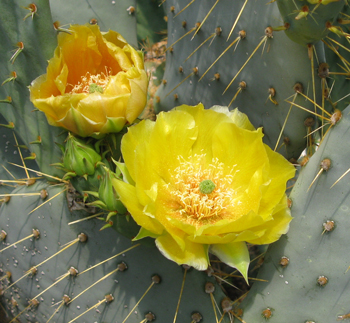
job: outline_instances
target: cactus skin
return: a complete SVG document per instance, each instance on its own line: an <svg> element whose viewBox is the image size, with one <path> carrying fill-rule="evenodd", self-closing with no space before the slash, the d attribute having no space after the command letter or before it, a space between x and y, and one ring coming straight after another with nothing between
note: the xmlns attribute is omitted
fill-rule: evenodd
<svg viewBox="0 0 350 323"><path fill-rule="evenodd" d="M122 215L113 216L113 226L116 230L109 229L98 231L106 223L96 220L92 220L68 226L68 222L80 219L84 211L76 211L72 214L67 205L66 193L62 193L32 213L28 214L35 207L43 203L38 196L22 197L12 197L10 201L1 205L0 214L0 227L9 234L4 241L0 242L2 248L30 234L33 228L40 229L41 238L34 241L27 240L3 252L0 259L2 274L8 270L12 272L12 282L18 279L32 266L46 259L60 249L59 245L76 239L78 233L83 232L87 234L89 240L84 244L78 243L63 252L38 268L38 273L32 278L24 278L2 295L1 300L4 307L15 315L26 307L28 301L53 283L57 277L67 272L69 266L76 266L80 272L86 268L110 257L132 245L130 240L116 232L121 231L130 237L135 236L139 229L133 221ZM94 305L108 293L113 293L115 300L108 306L100 305L101 313L94 310L81 319L84 321L121 322L150 285L152 275L158 273L162 279L162 283L153 287L129 318L127 322L138 323L144 319L145 312L152 311L160 322L167 322L173 320L180 291L184 270L172 262L164 258L154 246L150 247L142 245L120 257L96 268L71 281L67 280L62 281L38 298L40 305L35 309L22 315L20 319L34 322L45 323L54 312L51 302L59 302L65 292L76 295L106 274L115 269L118 262L122 260L128 264L128 271L115 273L76 300L68 308L63 307L53 318L53 322L67 322L83 312L86 308ZM40 0L35 3L39 12L23 22L23 18L28 12L22 6L29 6L21 1L2 1L0 10L1 34L4 40L0 50L1 57L5 57L0 68L1 79L5 80L14 69L18 76L14 81L5 83L0 89L1 98L12 97L12 103L3 103L0 107L0 111L7 121L15 124L15 129L29 150L36 153L39 169L48 174L63 176L64 172L49 165L62 161L62 154L55 142L62 144L67 135L62 130L48 125L44 114L32 111L33 107L29 100L29 93L27 86L39 75L45 73L47 59L51 57L56 44L56 33L53 28L50 10L48 1ZM192 311L200 311L205 321L211 322L215 320L210 297L204 291L204 282L211 281L216 284L213 278L207 277L205 273L189 269L177 319L178 322L190 322ZM19 186L10 193L38 193L42 188L46 188L50 198L64 189L64 185L53 185L42 180L29 187ZM12 158L13 147L12 130L7 128L1 128L1 133L11 138L8 151L0 152L1 162L12 161L21 165L21 160ZM23 41L24 48L12 65L9 60L18 41ZM131 36L136 40L135 27L135 18L123 11L131 24L126 27ZM217 284L214 295L218 304L225 295ZM26 174L21 170L11 166L10 171L18 178L25 178ZM18 303L18 308L11 305L12 295ZM1 283L2 290L10 284L4 279ZM2 168L0 172L1 179L5 179L7 175ZM34 161L27 161L28 167L35 168ZM29 142L35 142L38 135L41 135L41 144ZM105 24L112 28L107 19ZM77 201L76 205L85 206ZM11 188L4 188L8 193Z"/></svg>
<svg viewBox="0 0 350 323"><path fill-rule="evenodd" d="M328 322L336 322L338 317L350 313L349 305L350 293L348 286L350 278L350 272L346 272L350 264L347 250L350 242L349 227L350 227L349 208L350 201L348 175L331 188L336 181L349 167L350 147L342 143L349 137L350 121L349 113L350 107L343 112L343 118L328 134L319 148L302 171L291 194L293 205L291 211L294 218L291 223L289 232L277 242L271 245L266 254L264 263L260 270L258 278L265 279L270 283L255 282L247 297L241 305L244 311L243 319L247 322L263 323L267 321L260 315L266 307L274 308L273 315L267 322L282 322L297 323L309 320L317 323ZM319 170L321 161L326 158L330 158L332 165L328 172L322 173L308 192L308 188ZM323 223L329 220L334 221L335 227L332 231L323 233ZM320 275L328 277L328 284L319 287L317 280ZM284 268L279 264L282 256L289 257L289 264Z"/></svg>
<svg viewBox="0 0 350 323"><path fill-rule="evenodd" d="M265 27L281 25L280 15L276 3L266 5L265 1L248 2L237 25L228 42L226 40L244 1L220 1L192 41L192 34L183 39L173 46L173 52L167 52L166 68L164 78L168 82L161 86L157 94L160 98L158 110L168 110L179 104L196 104L201 101L207 107L217 104L227 106L236 93L240 82L245 81L247 85L246 89L239 93L231 108L238 108L249 116L252 123L257 127L263 126L265 135L264 142L274 149L280 131L287 115L290 105L283 100L295 94L293 87L298 81L302 83L306 93L308 84L312 84L310 61L307 56L307 50L291 42L282 31L274 32L273 37L268 39L265 47L265 51L262 56L262 45L225 94L222 95L226 87L246 61L265 35ZM202 21L213 5L212 1L196 1L187 9L176 17L173 16L189 2L182 0L176 1L172 0L165 3L168 16L168 47L192 28L197 21ZM289 158L297 158L306 145L305 138L306 130L302 121L308 116L307 112L293 108L279 146L283 143L283 137L289 137L290 144L279 151ZM204 77L199 83L198 80L219 55L233 42L240 30L246 30L246 39L241 39L234 53L235 44L231 47ZM191 58L184 62L187 57L207 38L213 33L219 25L222 29L222 35L214 39L212 45L208 47L210 40L197 51ZM167 94L188 75L194 67L198 67L199 73L191 77L169 95ZM276 90L277 106L268 99L269 95L268 91L271 86ZM313 109L313 105L298 97L295 102L307 108ZM215 72L220 74L220 81L213 80ZM170 6L175 6L175 13L170 12ZM185 29L181 25L184 20L188 23ZM183 67L183 73L179 73L179 66ZM174 100L174 93L178 93L178 99Z"/></svg>
<svg viewBox="0 0 350 323"><path fill-rule="evenodd" d="M9 203L2 205L0 212L0 228L6 230L8 235L5 241L1 243L1 248L31 233L32 228L38 228L41 234L40 239L33 241L26 241L1 253L1 267L2 272L11 271L13 282L23 275L26 270L44 260L61 249L60 246L75 239L79 233L84 232L88 237L87 242L75 244L38 268L38 273L32 278L25 278L5 292L2 299L6 298L5 307L11 309L9 302L12 294L19 304L18 310L14 309L14 315L25 308L28 300L38 294L53 283L54 279L67 272L70 266L76 267L80 272L130 247L134 244L110 228L99 232L100 224L99 220L90 220L68 226L67 223L81 218L81 212L70 213L68 209L65 194L61 194L31 214L27 215L34 207L42 203L39 197L13 197ZM56 309L50 305L60 301L63 295L75 296L100 278L116 269L117 264L123 261L129 266L125 272L117 272L89 290L55 315L53 322L68 322L103 298L105 294L112 293L115 299L111 304L99 306L100 313L93 310L78 320L93 322L122 322L151 283L151 276L156 273L161 276L162 282L151 289L128 320L131 323L139 323L149 311L153 312L159 322L171 322L174 316L184 272L183 268L163 257L155 247L147 247L142 245L71 280L65 279L38 298L40 305L27 316L32 321L45 323ZM214 322L215 320L209 295L204 292L204 285L207 281L216 282L203 272L188 270L177 322L190 322L192 312L199 311L206 322ZM62 191L64 186L51 186L44 182L38 182L32 186L15 189L13 193L21 193L37 192L44 188L48 189L49 198ZM214 294L219 304L224 295L218 285Z"/></svg>
<svg viewBox="0 0 350 323"><path fill-rule="evenodd" d="M11 174L17 178L25 178L26 175L23 169L9 165L10 162L18 165L22 164L20 156L18 152L17 148L15 148L16 142L13 134L13 130L5 127L0 127L0 136L1 140L0 151L0 194L7 194L12 192L14 183L1 183L1 180L13 180L13 178L2 166L6 167L6 169L10 171ZM28 160L26 162L28 168L36 168L37 166L35 162L36 161ZM0 114L0 124L5 124L8 122ZM22 153L27 155L29 153L22 149ZM20 146L24 144L17 138ZM0 201L2 198L0 196Z"/></svg>
<svg viewBox="0 0 350 323"><path fill-rule="evenodd" d="M31 81L41 74L45 73L47 61L53 54L56 43L56 33L53 28L50 9L48 0L40 0L35 2L38 12L24 21L22 20L29 11L23 7L29 6L27 2L6 0L0 3L0 15L1 27L0 32L2 43L0 50L0 56L2 60L0 71L0 82L5 81L14 70L17 74L17 78L13 81L3 84L0 88L0 98L3 99L9 96L12 98L12 103L2 103L0 107L0 113L6 118L7 122L14 122L14 129L24 143L36 157L36 161L41 171L48 174L61 175L61 172L49 165L58 161L61 156L60 148L56 147L55 142L63 142L64 136L59 136L62 130L48 125L44 114L31 111L35 108L29 100L29 91L27 87ZM23 42L24 48L11 65L10 59L16 48L18 42ZM42 143L36 143L39 135Z"/></svg>
<svg viewBox="0 0 350 323"><path fill-rule="evenodd" d="M61 25L70 24L76 24L97 23L102 31L108 31L109 29L116 30L127 40L127 42L137 48L136 29L136 14L127 9L131 7L136 8L136 0L121 0L107 1L89 0L88 2L83 0L78 0L71 2L51 0L50 3L53 19L53 21L59 21Z"/></svg>
<svg viewBox="0 0 350 323"><path fill-rule="evenodd" d="M266 27L270 26L277 30L284 24L276 3L267 4L263 1L248 2L229 41L226 41L229 33L244 2L244 0L233 2L229 1L220 1L191 42L192 33L173 45L173 53L168 49L164 81L157 93L160 101L157 107L157 111L170 109L179 104L196 104L201 101L207 107L217 104L228 105L238 91L239 83L244 80L247 85L232 104L232 108L238 107L242 112L246 113L256 127L264 126L265 142L274 149L281 129L290 108L286 100L292 101L293 87L299 81L303 86L305 95L313 99L313 84L311 62L308 56L308 49L290 40L284 31L273 31L273 38L268 39L265 48L265 53L261 55L263 44L237 77L225 94L222 95L227 86L244 64L253 51L261 41ZM214 4L210 1L196 1L176 17L174 16L190 2L186 0L165 1L168 18L168 47L190 30L198 22L202 21ZM289 138L289 143L278 151L288 158L298 158L306 144L305 140L306 130L303 124L304 119L310 115L293 106L279 145L283 144L283 138ZM326 100L322 103L322 87L317 73L318 63L328 63L331 71L339 69L338 64L343 65L338 57L330 53L330 49L319 41L315 46L318 61L314 58L314 78L316 102L329 111L333 111L332 104ZM233 42L240 30L246 30L246 38L240 41L234 53L235 44L228 50L204 77L200 82L199 79L220 54ZM341 81L334 84L331 96L332 103L343 97L343 92L337 88L345 88L344 84L346 76L338 76ZM215 38L209 48L210 40L205 44L189 59L185 62L186 58L206 39L212 34L219 25L222 29L222 35ZM314 105L300 96L294 102L314 112ZM341 1L320 6L312 16L316 17L319 9L325 10L335 5L340 7L344 3ZM277 106L268 99L270 86L276 90ZM189 75L194 67L198 67L198 75L191 76L172 92L175 87ZM219 81L214 80L214 73L220 73ZM332 79L328 78L328 88L332 87ZM340 55L347 55L345 50L339 49ZM332 38L339 40L338 36L329 33ZM337 108L345 108L342 101ZM185 29L181 26L185 20L187 24ZM178 72L181 65L184 73ZM308 22L313 19L308 17ZM174 6L174 12L170 11ZM177 99L173 99L176 93Z"/></svg>
<svg viewBox="0 0 350 323"><path fill-rule="evenodd" d="M333 24L338 15L345 5L345 1L340 1L332 2L326 5L320 4L320 3L312 5L307 1L297 1L298 5L292 0L277 0L278 7L284 22L289 24L289 28L285 32L288 37L295 42L304 46L315 43L328 35L329 31L326 27L327 22ZM296 19L297 15L301 12L304 6L307 6L309 12L306 17L300 19ZM314 9L315 13L311 13Z"/></svg>

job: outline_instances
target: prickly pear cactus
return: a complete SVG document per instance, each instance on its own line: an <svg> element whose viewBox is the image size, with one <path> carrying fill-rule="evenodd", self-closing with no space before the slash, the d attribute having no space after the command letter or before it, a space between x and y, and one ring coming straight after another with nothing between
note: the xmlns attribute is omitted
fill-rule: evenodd
<svg viewBox="0 0 350 323"><path fill-rule="evenodd" d="M256 281L242 305L244 312L243 319L247 322L283 322L287 321L291 323L304 322L328 322L345 321L349 316L349 308L350 290L345 287L349 284L350 274L349 270L350 262L346 255L349 242L348 228L350 224L348 215L349 205L349 188L347 175L340 179L350 167L348 160L350 155L349 147L341 144L349 135L350 120L349 107L344 110L343 118L330 132L324 139L320 147L301 172L290 197L293 203L292 210L293 219L288 233L277 242L270 246L265 256L265 260L257 278L268 280L268 283ZM331 160L329 169L321 172L327 160Z"/></svg>
<svg viewBox="0 0 350 323"><path fill-rule="evenodd" d="M306 145L305 135L310 132L304 124L304 120L311 115L307 111L297 108L296 104L307 110L315 111L315 103L332 112L335 106L343 108L343 102L334 105L343 95L338 92L338 85L343 88L344 75L340 76L341 82L334 82L332 91L332 80L328 86L325 78L332 74L322 74L322 62L329 65L328 71L339 69L348 69L341 56L347 51L339 48L340 55L334 55L333 40L338 41L338 36L325 27L324 21L329 19L331 25L344 5L343 1L333 2L329 4L311 4L306 1L279 1L267 4L263 1L218 1L214 3L207 1L165 1L168 18L168 43L166 65L163 82L157 93L159 102L157 110L168 110L181 103L194 104L201 102L207 107L216 104L229 105L233 108L237 107L247 114L256 127L264 126L265 142L273 148L277 149L288 158L297 158ZM299 45L288 38L293 30L297 29L296 35L306 40L308 33L315 34L310 25L320 30L317 41L323 37L327 44L313 40L309 47ZM307 4L311 6L309 15L299 19L295 19L302 6ZM329 53L334 58L329 60L324 53ZM295 96L296 92L301 92L305 95ZM280 8L288 3L288 8ZM332 40L325 38L327 34Z"/></svg>
<svg viewBox="0 0 350 323"><path fill-rule="evenodd" d="M79 0L71 3L64 3L57 1L51 0L50 5L52 13L53 21L58 21L60 26L69 26L69 24L84 24L88 23L93 24L98 24L103 31L108 31L109 29L116 30L131 44L137 48L136 31L136 0L119 0L100 2L102 1L91 1L87 2L83 0Z"/></svg>
<svg viewBox="0 0 350 323"><path fill-rule="evenodd" d="M0 113L6 118L8 127L14 130L31 152L31 156L24 156L35 159L40 169L46 173L59 175L61 173L49 164L57 162L61 155L60 149L56 146L54 142L63 142L65 136L59 136L62 130L49 126L44 115L36 111L29 100L29 92L27 88L31 81L45 71L47 60L52 56L56 43L56 32L53 28L50 9L48 5L48 1L40 0L32 7L25 3L5 0L1 4L0 16L1 22L3 44L0 49L1 63L0 75L2 84L0 91L1 100Z"/></svg>
<svg viewBox="0 0 350 323"><path fill-rule="evenodd" d="M94 321L103 322L150 322L156 320L163 322L174 320L181 322L211 322L220 318L222 309L216 307L225 296L212 274L181 267L165 259L154 246L153 241L140 245L131 242L130 237L135 236L139 229L129 216L111 214L113 221L105 222L108 211L99 209L91 203L84 203L84 197L69 185L70 175L63 179L68 170L57 166L61 162L67 168L74 165L63 158L60 147L64 146L67 135L62 129L49 126L44 115L38 111L32 112L34 108L30 101L27 87L34 78L45 72L47 59L53 55L57 32L69 32L64 19L59 23L53 24L48 1L39 1L34 4L24 4L20 1L5 1L0 4L2 35L5 40L2 47L1 78L5 81L0 90L3 99L0 111L9 124L2 129L1 163L7 168L1 168L2 193L9 193L1 201L0 215L1 245L0 251L1 287L2 292L1 301L9 316L7 321L52 322ZM136 40L135 21L131 7L125 11L128 35ZM77 174L82 182L98 172L91 169L91 173ZM96 13L92 6L82 19L92 19L90 12ZM108 20L97 18L97 22L113 28ZM117 139L111 138L111 149L118 149ZM18 144L14 142L13 131L18 135ZM101 170L101 177L94 178L94 184L104 176ZM110 163L103 158L104 168ZM14 180L10 185L4 182L8 179ZM89 188L98 191L98 185L91 188L91 182ZM22 160L20 154L31 159ZM20 166L7 165L8 161ZM110 201L104 200L107 209ZM60 18L54 11L54 19Z"/></svg>
<svg viewBox="0 0 350 323"><path fill-rule="evenodd" d="M32 237L0 253L2 276L6 276L7 272L11 272L11 279L2 285L4 304L15 316L28 306L28 301L36 298L39 303L37 308L33 306L18 319L26 319L31 322L48 322L52 315L52 322L69 322L89 308L93 309L76 321L123 322L129 314L128 322L141 322L150 311L161 322L167 322L174 317L184 275L185 269L165 259L155 248L134 243L111 229L100 231L102 221L94 220L72 223L81 218L81 212L72 213L68 210L65 184L51 185L44 182L39 182L30 187L20 187L11 193L23 196L13 196L10 201L2 206L0 213L1 228L8 234L1 244L2 249L31 234L33 229L39 230L40 234L37 238ZM210 294L205 292L205 285L208 281L215 285L215 281L204 273L189 269L186 275L178 319L179 322L191 321L191 315L198 311L206 321L211 322L215 320ZM111 293L115 300L109 304L102 303L97 309L91 308ZM218 285L213 293L218 303L224 297ZM26 194L40 193L44 189L49 194L44 201L40 196L26 196ZM68 295L73 302L61 306L64 295ZM137 307L135 306L154 280L155 282ZM59 282L55 280L65 274L68 276ZM48 202L32 213L33 208L42 204ZM159 275L161 282L155 281L154 275ZM78 297L85 290L95 283L95 285ZM88 268L104 262L91 270ZM72 272L71 266L78 270ZM49 201L55 194L60 194ZM59 306L58 313L53 314ZM82 232L87 237L81 237Z"/></svg>

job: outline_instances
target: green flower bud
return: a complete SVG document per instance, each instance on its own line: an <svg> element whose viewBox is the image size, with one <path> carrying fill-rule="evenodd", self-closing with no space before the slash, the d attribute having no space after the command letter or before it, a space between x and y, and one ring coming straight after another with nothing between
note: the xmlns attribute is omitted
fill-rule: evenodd
<svg viewBox="0 0 350 323"><path fill-rule="evenodd" d="M106 167L103 167L104 171L104 174L100 183L99 192L99 197L102 202L106 205L107 210L112 211L116 211L120 214L124 214L128 211L126 209L119 199L119 197L116 192L112 184L112 179L117 179L118 175Z"/></svg>
<svg viewBox="0 0 350 323"><path fill-rule="evenodd" d="M74 172L77 176L93 175L95 171L96 164L101 161L101 157L94 149L92 145L86 143L82 140L77 138L70 134L69 135L65 148L65 151L63 159L63 164L65 169L70 172Z"/></svg>

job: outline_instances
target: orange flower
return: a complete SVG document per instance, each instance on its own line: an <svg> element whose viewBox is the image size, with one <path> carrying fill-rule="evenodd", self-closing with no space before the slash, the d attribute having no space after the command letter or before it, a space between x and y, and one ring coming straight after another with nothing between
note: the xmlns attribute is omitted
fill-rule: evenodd
<svg viewBox="0 0 350 323"><path fill-rule="evenodd" d="M144 69L142 53L135 50L124 39L121 35L113 31L101 33L97 25L73 25L70 29L72 34L60 33L58 37L58 46L55 51L54 56L49 62L46 74L40 76L31 83L30 90L30 97L35 107L44 112L51 125L63 127L70 131L83 137L90 136L100 136L107 133L119 132L126 123L132 123L142 111L146 103L148 79Z"/></svg>

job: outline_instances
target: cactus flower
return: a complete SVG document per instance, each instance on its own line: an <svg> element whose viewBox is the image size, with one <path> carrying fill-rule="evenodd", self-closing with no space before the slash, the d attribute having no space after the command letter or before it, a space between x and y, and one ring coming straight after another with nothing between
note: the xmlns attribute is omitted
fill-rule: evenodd
<svg viewBox="0 0 350 323"><path fill-rule="evenodd" d="M156 245L163 255L179 264L187 264L199 270L206 270L209 264L208 252L217 256L225 263L238 269L246 279L249 263L249 256L246 242L254 244L268 244L275 241L288 230L291 217L285 192L287 180L294 176L295 169L283 156L273 151L262 141L263 135L261 127L256 130L245 115L237 110L229 112L228 108L217 106L207 110L200 104L194 107L182 105L167 113L160 113L155 122L147 120L129 128L122 140L122 152L126 167L122 171L125 180L114 179L113 184L122 202L141 228L135 240L148 236L155 238Z"/></svg>
<svg viewBox="0 0 350 323"><path fill-rule="evenodd" d="M101 33L97 25L72 25L70 29L71 34L61 32L58 36L58 46L54 53L54 57L49 60L47 74L42 75L33 81L30 87L30 97L35 107L45 113L48 121L52 125L62 127L83 137L90 136L102 136L107 133L119 132L126 123L130 124L138 117L146 104L148 80L144 67L142 53L137 51L125 41L121 35L113 31Z"/></svg>

